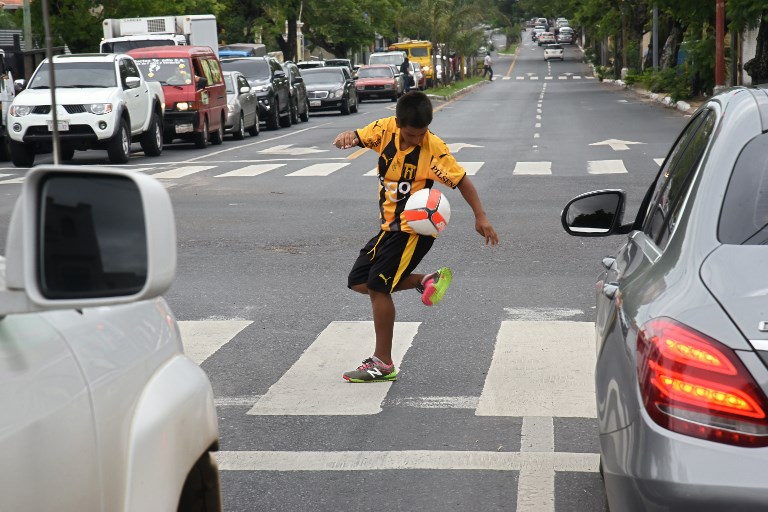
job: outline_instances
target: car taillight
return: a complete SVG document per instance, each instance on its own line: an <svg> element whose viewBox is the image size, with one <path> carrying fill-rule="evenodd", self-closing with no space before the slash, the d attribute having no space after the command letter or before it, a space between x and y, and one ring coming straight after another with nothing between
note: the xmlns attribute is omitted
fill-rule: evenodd
<svg viewBox="0 0 768 512"><path fill-rule="evenodd" d="M732 350L711 338L669 318L651 320L640 330L637 341L637 367L640 389L646 411L657 424L672 431L716 442L746 447L768 447L768 400L744 365Z"/></svg>

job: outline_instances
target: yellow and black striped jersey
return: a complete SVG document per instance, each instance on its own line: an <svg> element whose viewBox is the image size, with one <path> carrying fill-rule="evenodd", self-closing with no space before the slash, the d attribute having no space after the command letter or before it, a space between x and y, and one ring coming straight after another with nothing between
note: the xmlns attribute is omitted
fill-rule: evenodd
<svg viewBox="0 0 768 512"><path fill-rule="evenodd" d="M385 231L401 231L409 233L415 233L408 225L402 214L406 202L412 193L425 188L431 188L435 182L439 182L451 188L456 188L467 173L450 153L446 143L428 130L420 145L401 151L399 147L400 143L400 131L394 117L380 119L355 132L361 146L374 150L379 154L378 167L379 189L378 188L381 229Z"/></svg>

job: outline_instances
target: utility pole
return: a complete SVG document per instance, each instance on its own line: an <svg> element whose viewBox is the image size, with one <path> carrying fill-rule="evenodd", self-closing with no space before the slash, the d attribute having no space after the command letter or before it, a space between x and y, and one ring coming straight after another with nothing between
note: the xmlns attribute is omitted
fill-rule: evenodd
<svg viewBox="0 0 768 512"><path fill-rule="evenodd" d="M725 26L725 0L716 0L716 52L715 75L715 88L721 87L721 88L725 86L724 74L725 70L724 48Z"/></svg>
<svg viewBox="0 0 768 512"><path fill-rule="evenodd" d="M653 70L658 71L659 64L658 60L659 54L659 49L658 44L659 44L658 21L658 5L654 3L653 12L653 21L652 44L652 48L653 52L652 57Z"/></svg>

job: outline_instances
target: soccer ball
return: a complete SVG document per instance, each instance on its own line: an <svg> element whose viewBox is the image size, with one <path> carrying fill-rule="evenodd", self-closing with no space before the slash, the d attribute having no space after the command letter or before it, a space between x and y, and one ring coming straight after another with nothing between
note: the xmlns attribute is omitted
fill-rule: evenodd
<svg viewBox="0 0 768 512"><path fill-rule="evenodd" d="M407 201L403 213L405 219L410 227L417 233L421 235L435 235L445 229L450 219L450 206L446 197L438 189L424 188L412 194Z"/></svg>

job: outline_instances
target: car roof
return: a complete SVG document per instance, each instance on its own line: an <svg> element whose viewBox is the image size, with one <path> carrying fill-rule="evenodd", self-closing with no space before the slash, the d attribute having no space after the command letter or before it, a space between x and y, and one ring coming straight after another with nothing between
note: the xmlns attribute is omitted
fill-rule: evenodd
<svg viewBox="0 0 768 512"><path fill-rule="evenodd" d="M170 45L158 46L133 49L125 53L134 57L146 58L160 55L163 57L191 57L195 56L216 57L215 53L209 46L188 46L180 45L178 46Z"/></svg>
<svg viewBox="0 0 768 512"><path fill-rule="evenodd" d="M118 58L120 54L108 53L110 54L96 53L83 53L79 54L65 54L53 56L54 62L66 61L79 62L113 62Z"/></svg>

